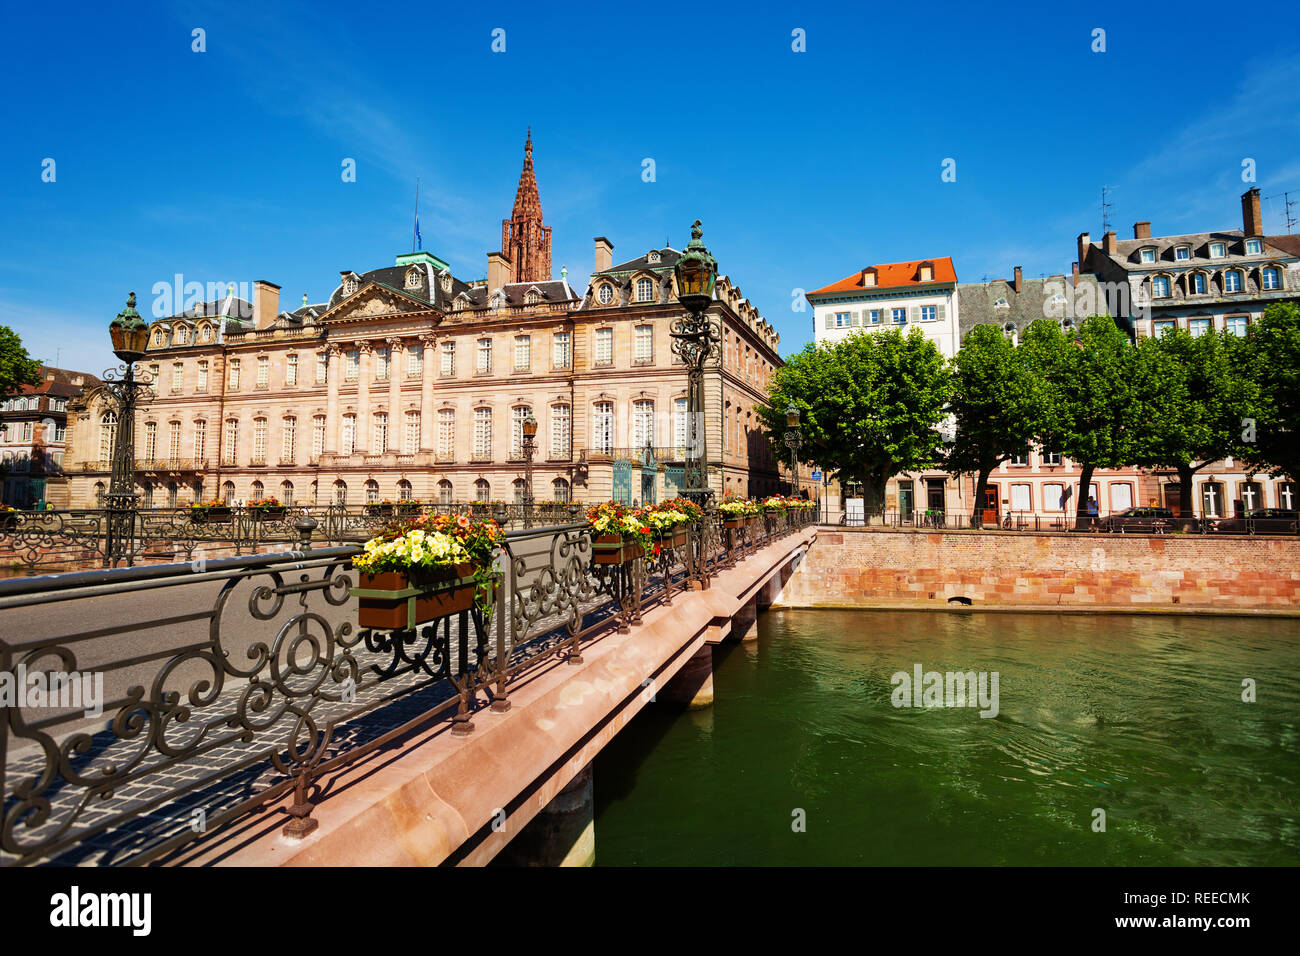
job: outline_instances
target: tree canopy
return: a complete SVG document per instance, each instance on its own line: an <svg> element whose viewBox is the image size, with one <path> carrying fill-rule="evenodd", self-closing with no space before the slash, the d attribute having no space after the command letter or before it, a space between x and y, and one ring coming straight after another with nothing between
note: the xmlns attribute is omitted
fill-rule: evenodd
<svg viewBox="0 0 1300 956"><path fill-rule="evenodd" d="M35 385L40 383L40 362L30 357L24 347L18 334L6 326L0 326L0 398L7 397L17 392L22 385Z"/></svg>

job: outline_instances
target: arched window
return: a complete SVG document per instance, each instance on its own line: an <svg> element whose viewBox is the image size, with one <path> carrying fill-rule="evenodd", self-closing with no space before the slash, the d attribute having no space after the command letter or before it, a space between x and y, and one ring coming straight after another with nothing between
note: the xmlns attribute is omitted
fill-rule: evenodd
<svg viewBox="0 0 1300 956"><path fill-rule="evenodd" d="M179 501L179 486L177 482L172 481L167 484L168 500L168 508L174 508L178 507Z"/></svg>
<svg viewBox="0 0 1300 956"><path fill-rule="evenodd" d="M1240 272L1235 270L1229 270L1224 273L1224 291L1233 293L1242 291L1242 277Z"/></svg>
<svg viewBox="0 0 1300 956"><path fill-rule="evenodd" d="M597 296L600 303L605 305L610 304L613 298L613 287L607 284L602 284L598 291Z"/></svg>
<svg viewBox="0 0 1300 956"><path fill-rule="evenodd" d="M341 479L335 482L333 487L334 491L334 503L344 506L347 502L347 484Z"/></svg>
<svg viewBox="0 0 1300 956"><path fill-rule="evenodd" d="M147 480L142 483L142 499L143 507L148 508L153 508L153 484Z"/></svg>
<svg viewBox="0 0 1300 956"><path fill-rule="evenodd" d="M437 487L438 489L439 502L445 505L449 505L453 503L453 487L451 481L446 479L439 480Z"/></svg>
<svg viewBox="0 0 1300 956"><path fill-rule="evenodd" d="M222 500L228 506L234 503L235 497L235 487L233 481L226 481L223 485L223 495Z"/></svg>
<svg viewBox="0 0 1300 956"><path fill-rule="evenodd" d="M554 501L566 504L570 502L571 489L568 481L563 478L555 478L552 483L552 498Z"/></svg>
<svg viewBox="0 0 1300 956"><path fill-rule="evenodd" d="M402 501L409 501L413 498L412 491L412 485L407 479L401 479L397 484L399 499Z"/></svg>
<svg viewBox="0 0 1300 956"><path fill-rule="evenodd" d="M490 483L485 479L480 478L474 482L475 496L476 501L482 502L486 502L490 501L491 492Z"/></svg>
<svg viewBox="0 0 1300 956"><path fill-rule="evenodd" d="M103 482L96 482L94 488L94 492L96 507L103 507L104 505L105 486Z"/></svg>
<svg viewBox="0 0 1300 956"><path fill-rule="evenodd" d="M250 490L250 503L259 501L265 498L265 489L263 484L259 479L252 483Z"/></svg>
<svg viewBox="0 0 1300 956"><path fill-rule="evenodd" d="M379 487L377 481L372 479L366 481L365 485L366 501L371 504L379 502Z"/></svg>
<svg viewBox="0 0 1300 956"><path fill-rule="evenodd" d="M639 278L636 284L637 302L648 302L652 301L653 295L653 281L648 278Z"/></svg>
<svg viewBox="0 0 1300 956"><path fill-rule="evenodd" d="M522 477L514 480L512 484L514 500L515 504L524 504L527 492L527 482Z"/></svg>
<svg viewBox="0 0 1300 956"><path fill-rule="evenodd" d="M1276 290L1281 288L1281 273L1279 269L1275 267L1265 267L1261 273L1261 285L1264 290Z"/></svg>
<svg viewBox="0 0 1300 956"><path fill-rule="evenodd" d="M100 450L99 457L101 461L106 462L111 461L113 447L115 442L118 422L118 415L112 411L107 411L101 417L100 421L99 444Z"/></svg>
<svg viewBox="0 0 1300 956"><path fill-rule="evenodd" d="M280 499L282 504L289 506L293 505L294 487L291 481L286 480L281 483L280 490Z"/></svg>
<svg viewBox="0 0 1300 956"><path fill-rule="evenodd" d="M530 289L525 296L525 303L529 305L535 305L539 303L541 298L540 293L534 289Z"/></svg>

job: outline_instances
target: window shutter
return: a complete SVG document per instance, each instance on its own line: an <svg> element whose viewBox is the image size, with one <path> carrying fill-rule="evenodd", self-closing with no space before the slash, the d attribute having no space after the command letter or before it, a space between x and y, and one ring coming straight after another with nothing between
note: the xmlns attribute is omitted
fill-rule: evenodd
<svg viewBox="0 0 1300 956"><path fill-rule="evenodd" d="M862 325L862 313L859 311L852 312L851 325L857 327Z"/></svg>
<svg viewBox="0 0 1300 956"><path fill-rule="evenodd" d="M911 323L917 323L920 319L920 306L910 306L909 321Z"/></svg>
<svg viewBox="0 0 1300 956"><path fill-rule="evenodd" d="M946 317L946 304L939 304L937 307L937 319L940 321L944 321Z"/></svg>
<svg viewBox="0 0 1300 956"><path fill-rule="evenodd" d="M831 329L834 328L834 313L827 313L824 320L825 325L823 326L827 329Z"/></svg>

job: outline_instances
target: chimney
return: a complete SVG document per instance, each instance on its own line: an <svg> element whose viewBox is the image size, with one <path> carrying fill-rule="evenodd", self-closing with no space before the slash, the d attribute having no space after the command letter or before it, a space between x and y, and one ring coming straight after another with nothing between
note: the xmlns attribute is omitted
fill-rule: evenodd
<svg viewBox="0 0 1300 956"><path fill-rule="evenodd" d="M501 252L488 253L488 288L490 292L501 288L512 281L512 270L509 258Z"/></svg>
<svg viewBox="0 0 1300 956"><path fill-rule="evenodd" d="M613 245L606 237L599 236L594 239L595 249L594 272L598 273L610 269L612 265L612 255Z"/></svg>
<svg viewBox="0 0 1300 956"><path fill-rule="evenodd" d="M254 280L253 309L254 327L259 330L267 328L274 324L278 315L278 309L280 286L265 280Z"/></svg>
<svg viewBox="0 0 1300 956"><path fill-rule="evenodd" d="M1134 239L1150 239L1150 221L1142 221L1134 223Z"/></svg>
<svg viewBox="0 0 1300 956"><path fill-rule="evenodd" d="M1078 261L1081 265L1085 265L1087 260L1087 254L1090 247L1090 233L1084 232L1077 237L1077 249Z"/></svg>
<svg viewBox="0 0 1300 956"><path fill-rule="evenodd" d="M1021 292L1022 278L1022 267L1017 265L1014 269L1014 278L1012 284L1013 289L1017 293Z"/></svg>
<svg viewBox="0 0 1300 956"><path fill-rule="evenodd" d="M1116 234L1113 230L1105 233L1103 240L1103 250L1107 255L1114 256L1117 254L1117 247Z"/></svg>
<svg viewBox="0 0 1300 956"><path fill-rule="evenodd" d="M1243 232L1248 237L1262 236L1263 228L1260 201L1260 192L1257 187L1253 187L1242 194Z"/></svg>
<svg viewBox="0 0 1300 956"><path fill-rule="evenodd" d="M1072 284L1076 286L1078 285L1079 277L1079 265L1078 261L1072 262Z"/></svg>

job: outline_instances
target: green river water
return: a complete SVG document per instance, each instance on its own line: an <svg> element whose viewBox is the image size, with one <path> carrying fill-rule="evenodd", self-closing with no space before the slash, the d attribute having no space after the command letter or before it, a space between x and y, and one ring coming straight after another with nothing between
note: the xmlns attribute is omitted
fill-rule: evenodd
<svg viewBox="0 0 1300 956"><path fill-rule="evenodd" d="M594 767L597 865L1296 865L1300 851L1300 621L1272 619L809 611L776 611L759 616L759 640L715 648L714 707L692 712L657 704L647 707L599 756ZM891 676L918 663L926 671L998 672L999 714L983 719L975 707L893 707ZM1242 681L1255 680L1257 703L1242 702ZM1105 832L1093 831L1096 808L1105 810Z"/></svg>

